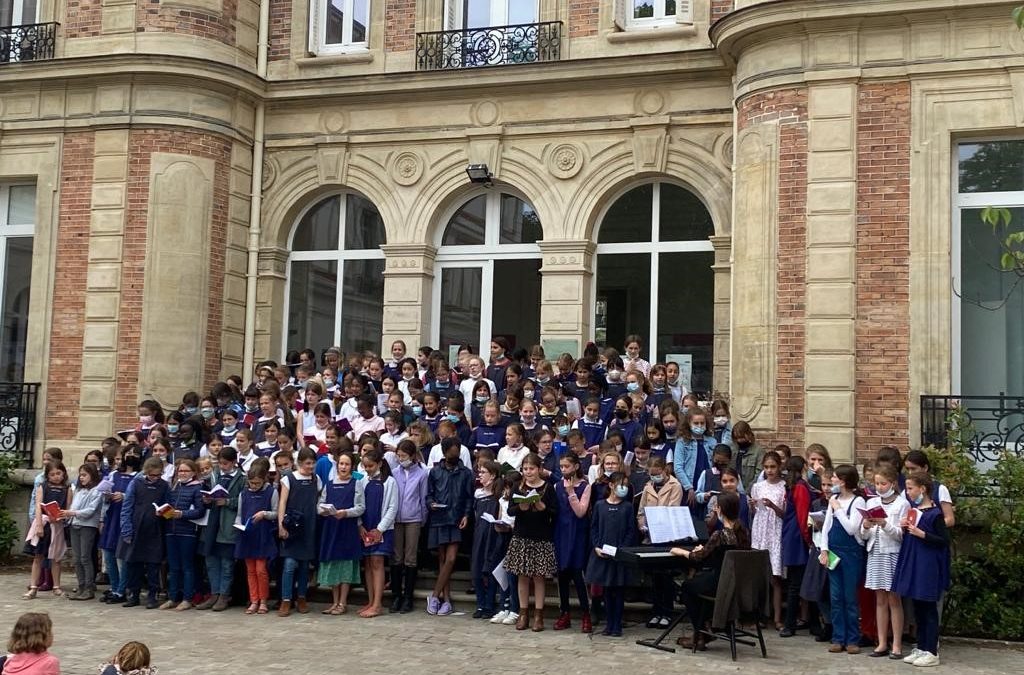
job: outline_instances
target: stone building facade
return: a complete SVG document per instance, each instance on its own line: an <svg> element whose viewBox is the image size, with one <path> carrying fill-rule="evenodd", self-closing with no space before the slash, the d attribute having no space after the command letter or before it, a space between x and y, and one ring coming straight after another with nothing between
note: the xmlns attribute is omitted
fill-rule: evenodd
<svg viewBox="0 0 1024 675"><path fill-rule="evenodd" d="M978 356L997 352L1006 380L991 385L1020 395L1019 298L1012 296L998 321L978 318L955 291L964 268L959 229L979 204L958 188L958 161L1015 143L1024 125L1024 42L1009 17L1015 3L979 0L295 0L0 0L0 62L0 209L4 243L4 379L41 383L35 456L49 444L83 451L134 420L137 400L152 397L165 404L294 347L386 348L394 340L445 347L509 335L518 345L542 344L551 352L578 352L588 340L617 344L627 332L646 336L649 359L689 358L694 389L729 393L735 418L749 419L766 443L825 443L837 458L871 455L882 444L916 446L920 437L919 396L978 388ZM977 320L1001 325L1002 341L968 335ZM492 186L470 183L469 164L486 164ZM1014 208L1013 189L971 191L999 193Z"/></svg>

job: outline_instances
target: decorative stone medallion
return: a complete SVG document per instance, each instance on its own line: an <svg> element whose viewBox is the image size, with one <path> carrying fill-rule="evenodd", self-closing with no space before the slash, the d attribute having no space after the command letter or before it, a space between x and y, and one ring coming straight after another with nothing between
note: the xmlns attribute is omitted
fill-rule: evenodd
<svg viewBox="0 0 1024 675"><path fill-rule="evenodd" d="M561 179L569 179L579 173L583 164L583 157L579 148L571 143L556 145L548 154L546 164L550 174Z"/></svg>
<svg viewBox="0 0 1024 675"><path fill-rule="evenodd" d="M406 151L398 154L392 160L389 172L393 180L398 184L404 186L410 186L416 183L421 177L423 173L423 162L419 155L411 151Z"/></svg>

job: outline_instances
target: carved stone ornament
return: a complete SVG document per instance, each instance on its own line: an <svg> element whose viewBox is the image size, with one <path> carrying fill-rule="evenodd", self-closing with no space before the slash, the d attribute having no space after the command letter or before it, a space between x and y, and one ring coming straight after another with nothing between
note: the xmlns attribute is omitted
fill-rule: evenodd
<svg viewBox="0 0 1024 675"><path fill-rule="evenodd" d="M501 113L501 109L498 103L492 100L482 100L473 105L471 112L471 116L474 123L478 126L494 126L498 121Z"/></svg>
<svg viewBox="0 0 1024 675"><path fill-rule="evenodd" d="M546 165L550 174L561 179L568 179L578 174L582 167L583 163L583 157L581 152L578 147L572 144L561 144L556 146L548 153Z"/></svg>
<svg viewBox="0 0 1024 675"><path fill-rule="evenodd" d="M332 110L324 112L320 115L320 127L324 133L335 134L342 132L347 128L348 120L346 113L340 110Z"/></svg>
<svg viewBox="0 0 1024 675"><path fill-rule="evenodd" d="M410 151L406 151L398 154L393 158L390 167L389 172L395 183L404 186L410 186L416 183L423 176L424 165L423 161L417 153Z"/></svg>
<svg viewBox="0 0 1024 675"><path fill-rule="evenodd" d="M278 162L271 156L265 155L263 160L262 189L265 191L269 189L277 179L278 171Z"/></svg>
<svg viewBox="0 0 1024 675"><path fill-rule="evenodd" d="M643 90L638 92L635 98L635 110L638 115L657 115L663 111L665 104L665 97L659 90Z"/></svg>

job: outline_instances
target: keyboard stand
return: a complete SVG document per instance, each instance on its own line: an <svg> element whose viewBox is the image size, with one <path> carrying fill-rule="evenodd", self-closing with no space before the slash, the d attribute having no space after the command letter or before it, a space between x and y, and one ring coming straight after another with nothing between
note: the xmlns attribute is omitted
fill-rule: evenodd
<svg viewBox="0 0 1024 675"><path fill-rule="evenodd" d="M645 639L637 640L636 644L642 646L672 653L677 652L674 647L665 646L661 644L664 640L670 636L683 619L687 617L687 613L685 609L675 615L669 626L662 631L660 635L653 639Z"/></svg>

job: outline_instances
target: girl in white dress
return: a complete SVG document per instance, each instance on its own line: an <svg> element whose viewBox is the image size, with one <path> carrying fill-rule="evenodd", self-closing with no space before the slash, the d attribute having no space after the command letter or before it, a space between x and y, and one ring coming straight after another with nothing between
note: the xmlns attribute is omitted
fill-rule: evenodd
<svg viewBox="0 0 1024 675"><path fill-rule="evenodd" d="M755 483L750 493L754 514L752 523L751 548L769 551L772 570L773 608L776 627L781 630L782 626L782 577L784 570L782 563L781 541L782 535L782 518L785 511L786 487L781 474L782 464L781 457L775 452L767 452L762 461L763 479Z"/></svg>

